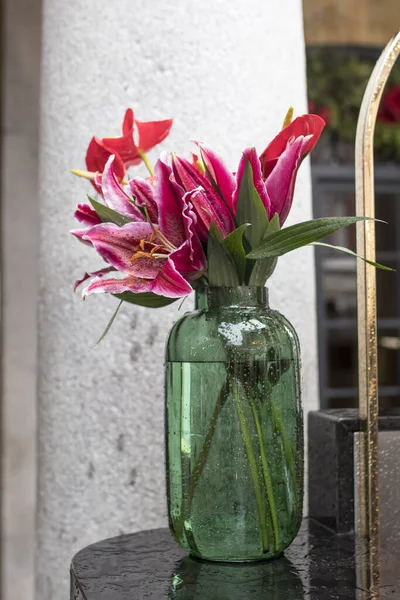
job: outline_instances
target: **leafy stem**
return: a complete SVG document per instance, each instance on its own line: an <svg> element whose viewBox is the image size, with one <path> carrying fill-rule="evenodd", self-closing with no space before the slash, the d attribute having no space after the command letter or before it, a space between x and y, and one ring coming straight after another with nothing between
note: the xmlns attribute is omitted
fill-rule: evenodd
<svg viewBox="0 0 400 600"><path fill-rule="evenodd" d="M275 545L275 549L279 551L280 545L280 534L273 487L269 466L265 451L261 426L256 406L253 400L249 398L249 402L252 412L253 418L257 433L259 444L264 483L267 494L273 527Z"/></svg>
<svg viewBox="0 0 400 600"><path fill-rule="evenodd" d="M243 406L237 386L237 384L233 376L230 376L231 384L237 411L245 449L250 469L259 518L263 550L265 554L269 548L269 543L267 527L267 516L263 499L262 489L260 483L256 457L254 451L249 430L247 424Z"/></svg>
<svg viewBox="0 0 400 600"><path fill-rule="evenodd" d="M185 522L190 516L191 508L195 491L207 461L215 431L221 411L228 397L228 382L225 382L220 391L218 396L217 401L204 441L203 445L190 477L187 495L182 497L180 514L180 518L175 532L176 538L179 540L182 534Z"/></svg>
<svg viewBox="0 0 400 600"><path fill-rule="evenodd" d="M296 474L294 466L292 450L288 441L284 427L282 423L282 418L279 410L276 406L272 405L272 412L273 424L275 431L279 433L280 438L286 463L288 465L292 481L292 488L294 497L297 498L297 481Z"/></svg>

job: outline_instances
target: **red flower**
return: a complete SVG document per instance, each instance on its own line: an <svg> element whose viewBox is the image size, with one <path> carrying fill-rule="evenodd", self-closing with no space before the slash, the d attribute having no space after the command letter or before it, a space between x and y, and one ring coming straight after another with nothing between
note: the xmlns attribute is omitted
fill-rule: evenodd
<svg viewBox="0 0 400 600"><path fill-rule="evenodd" d="M142 155L150 150L166 138L170 131L172 124L172 119L161 121L142 122L134 120L134 114L132 109L127 109L125 115L122 127L122 137L106 138L100 139L97 137L93 137L88 147L86 154L86 165L88 172L102 174L105 166L111 154L116 156L113 164L116 177L120 182L124 179L126 168L133 165L139 164L142 160ZM97 191L101 192L99 177L91 182ZM135 126L138 134L138 142L136 146L134 138L134 132Z"/></svg>
<svg viewBox="0 0 400 600"><path fill-rule="evenodd" d="M126 168L127 167L141 163L142 158L141 154L147 152L160 143L167 137L172 126L173 120L171 119L160 121L141 122L134 119L134 114L132 109L127 109L122 126L122 137L116 138L105 138L101 141L116 154L120 156ZM134 131L135 125L138 135L138 142L136 146L134 138Z"/></svg>
<svg viewBox="0 0 400 600"><path fill-rule="evenodd" d="M309 99L308 106L309 113L317 114L319 116L324 120L327 127L329 127L331 119L331 114L330 109L329 107L325 105L319 106L317 108L316 103Z"/></svg>
<svg viewBox="0 0 400 600"><path fill-rule="evenodd" d="M107 146L103 141L96 137L93 137L89 144L86 154L86 167L89 172L102 174L106 164L111 155L115 154L114 167L114 172L120 183L124 179L125 173L125 166L120 156ZM101 178L98 178L91 181L92 184L97 192L101 194Z"/></svg>
<svg viewBox="0 0 400 600"><path fill-rule="evenodd" d="M393 84L384 95L381 104L378 115L378 119L383 122L390 123L396 123L400 121L400 84Z"/></svg>
<svg viewBox="0 0 400 600"><path fill-rule="evenodd" d="M280 132L270 143L261 155L260 160L262 167L262 174L264 179L272 172L279 158L286 149L289 141L293 139L295 140L301 136L307 137L311 136L307 142L302 148L302 154L301 159L305 157L312 149L318 140L325 125L324 119L314 114L305 114L297 118L284 128Z"/></svg>

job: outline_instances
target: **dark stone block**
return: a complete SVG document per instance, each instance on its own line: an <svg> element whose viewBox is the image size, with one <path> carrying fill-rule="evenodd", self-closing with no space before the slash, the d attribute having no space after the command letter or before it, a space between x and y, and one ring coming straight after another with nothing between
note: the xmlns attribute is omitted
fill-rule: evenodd
<svg viewBox="0 0 400 600"><path fill-rule="evenodd" d="M334 409L309 412L308 419L308 456L309 460L308 479L309 503L309 516L341 534L346 534L354 532L354 433L360 431L360 423L357 409ZM379 431L400 431L400 409L382 412L379 417Z"/></svg>

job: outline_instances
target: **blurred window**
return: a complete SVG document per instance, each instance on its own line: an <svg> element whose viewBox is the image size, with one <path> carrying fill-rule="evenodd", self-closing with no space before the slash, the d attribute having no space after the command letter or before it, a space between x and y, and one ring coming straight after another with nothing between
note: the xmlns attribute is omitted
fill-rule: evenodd
<svg viewBox="0 0 400 600"><path fill-rule="evenodd" d="M309 111L319 114L325 119L327 125L312 156L313 200L315 217L355 214L354 176L354 143L358 115L366 84L383 47L400 27L400 3L396 0L352 0L303 0L307 52L307 67ZM400 63L396 63L384 92L375 131L375 172L376 216L389 224L376 224L377 242L377 261L396 269L396 273L377 270L377 296L380 406L385 407L400 406ZM318 325L321 408L358 406L356 260L350 256L327 248L316 248ZM331 235L326 242L356 250L355 227L350 227Z"/></svg>

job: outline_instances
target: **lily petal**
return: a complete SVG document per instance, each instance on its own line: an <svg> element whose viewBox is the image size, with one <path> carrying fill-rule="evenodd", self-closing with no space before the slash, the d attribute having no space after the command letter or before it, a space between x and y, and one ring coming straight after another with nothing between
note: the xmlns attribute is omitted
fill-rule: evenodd
<svg viewBox="0 0 400 600"><path fill-rule="evenodd" d="M158 207L156 202L154 198L153 188L150 183L144 179L140 177L135 177L128 182L128 186L132 194L136 197L136 201L139 206L146 207L148 212L149 217L152 223L158 223Z"/></svg>
<svg viewBox="0 0 400 600"><path fill-rule="evenodd" d="M115 154L114 169L115 174L119 182L123 180L125 173L125 167L119 155L111 148L106 145L103 141L96 137L93 137L89 144L86 154L86 166L88 171L94 172L103 173L106 164L111 155ZM101 194L101 189L97 180L92 180L91 182L97 192Z"/></svg>
<svg viewBox="0 0 400 600"><path fill-rule="evenodd" d="M177 182L186 192L197 191L192 197L192 204L198 218L196 225L196 229L201 239L207 240L211 219L215 222L224 238L234 229L234 224L232 216L229 209L223 200L215 191L207 178L199 173L199 171L185 159L174 154L172 161L174 175Z"/></svg>
<svg viewBox="0 0 400 600"><path fill-rule="evenodd" d="M73 287L73 291L75 292L77 288L78 287L86 280L96 276L101 278L102 277L106 274L110 272L115 271L115 267L107 267L100 269L90 273L86 272L84 274L80 279L76 280Z"/></svg>
<svg viewBox="0 0 400 600"><path fill-rule="evenodd" d="M215 181L225 202L232 211L233 209L232 199L236 184L234 176L226 166L221 157L211 148L202 142L197 141L195 142L200 149L201 153L201 157Z"/></svg>
<svg viewBox="0 0 400 600"><path fill-rule="evenodd" d="M122 137L103 138L103 143L105 144L121 157L121 159L126 167L141 163L141 159L138 154L137 147L134 141L134 122L135 124L133 109L128 108L125 113L122 129Z"/></svg>
<svg viewBox="0 0 400 600"><path fill-rule="evenodd" d="M193 289L190 285L177 270L172 260L168 258L159 274L153 281L151 289L156 294L172 298L177 298L185 296L191 293Z"/></svg>
<svg viewBox="0 0 400 600"><path fill-rule="evenodd" d="M279 213L280 225L282 226L290 211L292 204L297 173L305 148L309 145L311 136L301 136L288 142L286 150L281 155L272 171L266 181L265 185L269 196L271 200L271 214Z"/></svg>
<svg viewBox="0 0 400 600"><path fill-rule="evenodd" d="M173 119L166 119L168 120L144 122L136 121L136 124L138 132L139 140L138 146L142 151L147 152L160 143L169 135L173 123Z"/></svg>
<svg viewBox="0 0 400 600"><path fill-rule="evenodd" d="M115 158L113 154L106 163L102 177L102 182L101 187L105 202L109 207L123 215L137 221L143 221L144 217L138 208L134 206L129 197L125 192L116 177L113 166Z"/></svg>
<svg viewBox="0 0 400 600"><path fill-rule="evenodd" d="M125 277L119 278L109 278L95 277L83 291L82 294L83 298L84 298L94 293L108 293L115 294L122 293L126 291L137 293L152 291L151 287L152 285L152 280L139 278L132 275L126 275Z"/></svg>
<svg viewBox="0 0 400 600"><path fill-rule="evenodd" d="M160 231L175 247L179 247L186 240L184 223L182 214L184 206L183 197L185 192L177 182L172 179L172 170L166 162L165 156L162 156L157 162L155 166L155 174L156 176L154 188L154 196L158 206Z"/></svg>
<svg viewBox="0 0 400 600"><path fill-rule="evenodd" d="M116 152L121 158L125 166L127 167L139 164L142 160L140 155L140 151L146 152L165 139L169 134L173 120L155 121L145 122L135 121L133 110L129 108L125 114L122 129L123 137L111 138L104 138L103 143ZM136 145L134 138L134 130L136 124L139 140Z"/></svg>
<svg viewBox="0 0 400 600"><path fill-rule="evenodd" d="M279 157L285 150L290 139L302 136L311 136L303 149L303 156L310 152L317 142L325 125L325 121L320 116L313 114L306 114L298 117L280 131L278 134L270 143L260 156L260 160L262 167L263 177L267 178L276 164Z"/></svg>
<svg viewBox="0 0 400 600"><path fill-rule="evenodd" d="M118 270L124 272L138 274L135 269L139 270L142 277L153 277L159 271L155 267L156 260L148 259L141 261L133 261L132 258L135 253L140 251L140 242L144 239L149 239L153 232L151 226L145 222L133 222L120 227L110 223L103 223L90 228L83 237L84 241L89 241L103 258Z"/></svg>
<svg viewBox="0 0 400 600"><path fill-rule="evenodd" d="M269 219L270 219L273 214L271 211L271 201L264 182L263 180L260 161L257 155L256 149L253 147L245 150L239 164L237 175L237 185L233 195L234 214L236 215L236 210L239 191L246 163L246 161L249 161L251 167L254 185L262 201Z"/></svg>
<svg viewBox="0 0 400 600"><path fill-rule="evenodd" d="M131 291L135 293L150 292L163 296L173 298L177 298L188 295L192 292L192 287L178 272L169 258L163 267L154 279L147 279L134 276L129 274L121 278L107 278L95 277L83 292L83 297L96 293L121 293L125 291Z"/></svg>
<svg viewBox="0 0 400 600"><path fill-rule="evenodd" d="M199 271L201 272L205 270L206 263L206 259L202 244L196 231L196 227L197 217L193 209L191 201L192 196L196 194L197 190L186 193L183 198L184 207L182 212L183 216L186 235L190 252L191 271ZM185 272L180 269L178 267L179 272Z"/></svg>
<svg viewBox="0 0 400 600"><path fill-rule="evenodd" d="M169 256L178 272L182 274L187 280L193 280L201 277L205 269L205 256L203 262L198 261L196 265L193 260L193 251L188 240L187 240L178 248L172 252Z"/></svg>
<svg viewBox="0 0 400 600"><path fill-rule="evenodd" d="M98 216L96 212L91 206L87 204L83 204L79 203L74 213L74 217L80 222L89 227L101 223L101 219Z"/></svg>
<svg viewBox="0 0 400 600"><path fill-rule="evenodd" d="M90 240L85 238L90 230L91 230L92 226L89 227L81 229L73 229L69 231L70 234L74 236L81 242L87 245L92 246L92 244Z"/></svg>

